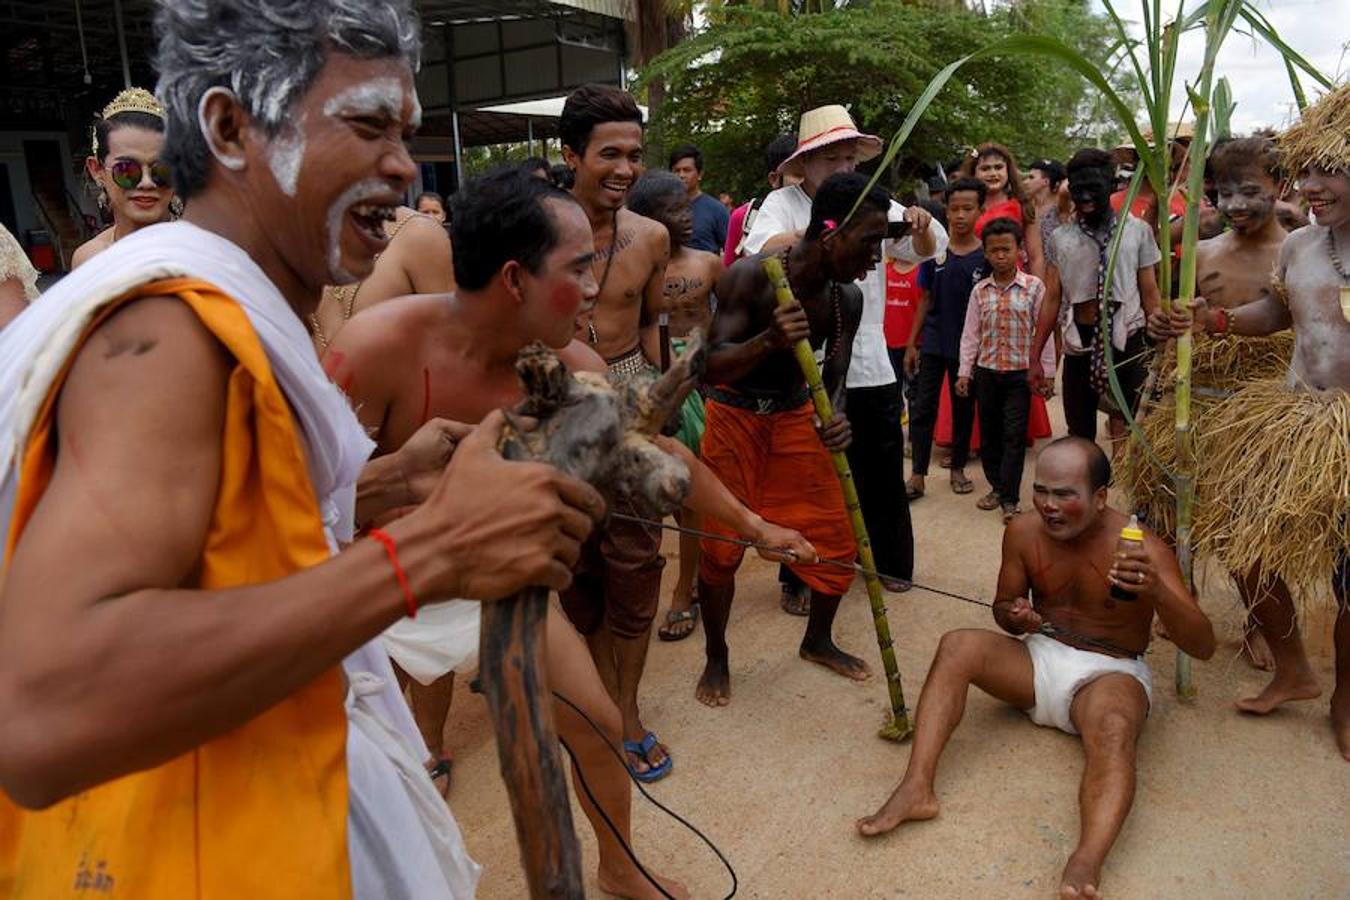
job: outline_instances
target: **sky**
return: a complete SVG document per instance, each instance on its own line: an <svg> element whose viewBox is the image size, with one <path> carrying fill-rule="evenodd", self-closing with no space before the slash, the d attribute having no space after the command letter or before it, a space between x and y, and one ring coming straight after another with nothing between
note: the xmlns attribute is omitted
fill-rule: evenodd
<svg viewBox="0 0 1350 900"><path fill-rule="evenodd" d="M1296 114L1289 82L1280 53L1263 42L1235 32L1228 35L1217 59L1216 77L1226 74L1237 105L1231 121L1234 134L1244 134L1264 126L1287 127ZM1255 5L1261 10L1284 41L1333 80L1344 80L1350 72L1350 0L1256 0ZM1203 60L1204 34L1198 30L1182 37L1178 69L1178 80L1170 118L1177 119L1184 104L1183 78L1194 79ZM1142 0L1115 0L1115 9L1124 19L1141 19ZM1301 80L1311 102L1320 90L1305 76ZM1175 9L1175 0L1164 0L1163 9ZM1094 6L1105 11L1099 0L1094 0Z"/></svg>

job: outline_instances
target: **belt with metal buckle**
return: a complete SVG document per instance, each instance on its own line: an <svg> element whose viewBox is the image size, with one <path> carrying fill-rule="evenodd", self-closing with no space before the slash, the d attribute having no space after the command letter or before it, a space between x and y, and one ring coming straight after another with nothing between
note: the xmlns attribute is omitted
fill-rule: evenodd
<svg viewBox="0 0 1350 900"><path fill-rule="evenodd" d="M809 388L804 385L797 391L787 397L757 397L726 390L710 385L704 385L702 390L705 398L729 406L750 411L758 415L769 415L797 409L810 398Z"/></svg>

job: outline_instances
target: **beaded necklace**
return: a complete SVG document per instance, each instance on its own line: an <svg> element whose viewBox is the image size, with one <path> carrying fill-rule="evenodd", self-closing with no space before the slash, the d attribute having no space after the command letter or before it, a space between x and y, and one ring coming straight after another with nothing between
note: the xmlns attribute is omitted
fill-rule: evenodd
<svg viewBox="0 0 1350 900"><path fill-rule="evenodd" d="M833 334L828 340L828 351L824 359L833 360L839 351L842 340L843 327L841 301L841 287L838 283L831 280L829 286L834 324ZM781 251L785 275L790 285L791 279L790 256L791 246Z"/></svg>

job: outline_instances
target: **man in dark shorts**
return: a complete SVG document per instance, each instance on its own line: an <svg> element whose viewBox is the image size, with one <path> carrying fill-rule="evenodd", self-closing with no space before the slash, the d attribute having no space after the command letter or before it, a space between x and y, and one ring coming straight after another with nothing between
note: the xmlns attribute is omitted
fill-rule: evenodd
<svg viewBox="0 0 1350 900"><path fill-rule="evenodd" d="M1162 305L1155 270L1162 255L1147 223L1128 214L1116 215L1109 207L1113 164L1109 152L1089 147L1075 153L1067 166L1070 192L1075 204L1075 220L1057 229L1052 236L1053 251L1046 272L1046 296L1039 318L1028 377L1034 389L1049 397L1054 386L1046 381L1038 357L1057 326L1062 329L1064 353L1063 373L1064 411L1070 434L1092 440L1096 438L1098 405L1105 397L1109 409L1112 440L1124 439L1125 423L1103 383L1100 313L1110 314L1109 329L1115 373L1130 408L1136 408L1147 370L1146 319ZM1103 311L1101 301L1111 244L1117 228L1124 229L1112 282L1110 310ZM1071 308L1064 317L1059 314L1064 302Z"/></svg>
<svg viewBox="0 0 1350 900"><path fill-rule="evenodd" d="M871 676L865 663L834 646L831 628L842 596L852 582L856 544L829 453L846 450L852 436L844 413L845 380L862 311L862 292L852 283L877 265L881 241L887 236L888 195L878 187L864 193L866 176L841 172L825 180L813 198L810 222L802 238L779 252L798 303L779 308L759 254L737 262L717 283L719 303L712 327L705 389L707 419L702 448L704 461L740 501L760 515L795 529L813 544L822 560L831 559L845 566L795 565L791 568L813 591L801 656L857 681ZM703 541L699 588L705 623L706 664L695 694L707 706L725 706L730 700L730 676L725 632L743 548L720 541ZM833 402L834 418L817 426L808 391L792 349L803 338L824 358L824 382ZM850 220L849 213L860 194L865 197Z"/></svg>

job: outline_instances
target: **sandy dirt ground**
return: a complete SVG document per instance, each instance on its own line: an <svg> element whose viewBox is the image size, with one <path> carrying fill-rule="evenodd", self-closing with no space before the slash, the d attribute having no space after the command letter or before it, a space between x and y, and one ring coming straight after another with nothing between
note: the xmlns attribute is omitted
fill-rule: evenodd
<svg viewBox="0 0 1350 900"><path fill-rule="evenodd" d="M875 736L889 709L865 591L859 579L842 607L836 627L837 641L873 665L874 679L857 685L797 658L803 622L779 611L775 566L750 557L742 568L729 630L733 685L732 705L715 711L698 704L692 692L703 661L702 629L680 644L653 642L641 696L645 723L672 749L673 774L650 789L652 794L697 825L723 850L737 871L740 898L1042 898L1054 895L1062 865L1077 841L1077 789L1083 756L1077 738L1031 724L1024 715L972 689L965 718L944 755L937 783L942 814L874 841L857 837L852 823L884 801L903 770L910 749ZM1325 690L1323 699L1294 705L1263 719L1240 716L1230 702L1262 687L1266 677L1239 660L1233 614L1237 596L1220 572L1205 571L1202 603L1222 624L1216 658L1195 667L1199 701L1182 704L1173 691L1174 647L1156 640L1147 657L1155 676L1154 708L1140 743L1138 791L1134 809L1103 873L1104 896L1117 898L1350 898L1350 766L1334 751L1326 705L1332 684L1331 616L1322 616L1305 627L1312 665ZM510 814L482 698L457 690L447 738L456 759L450 802L473 856L485 866L479 896L488 900L526 897ZM988 600L994 588L1002 527L997 514L977 511L973 502L987 489L976 462L969 470L976 493L957 498L936 467L926 497L914 503L918 582ZM919 590L888 598L907 702L914 706L940 635L958 627L994 627L987 611ZM635 848L646 866L682 879L699 899L725 897L730 879L705 845L659 811L635 797ZM595 839L573 801L585 858L588 895L597 897ZM670 536L663 605L673 584L678 546ZM1023 504L1030 509L1030 454Z"/></svg>

